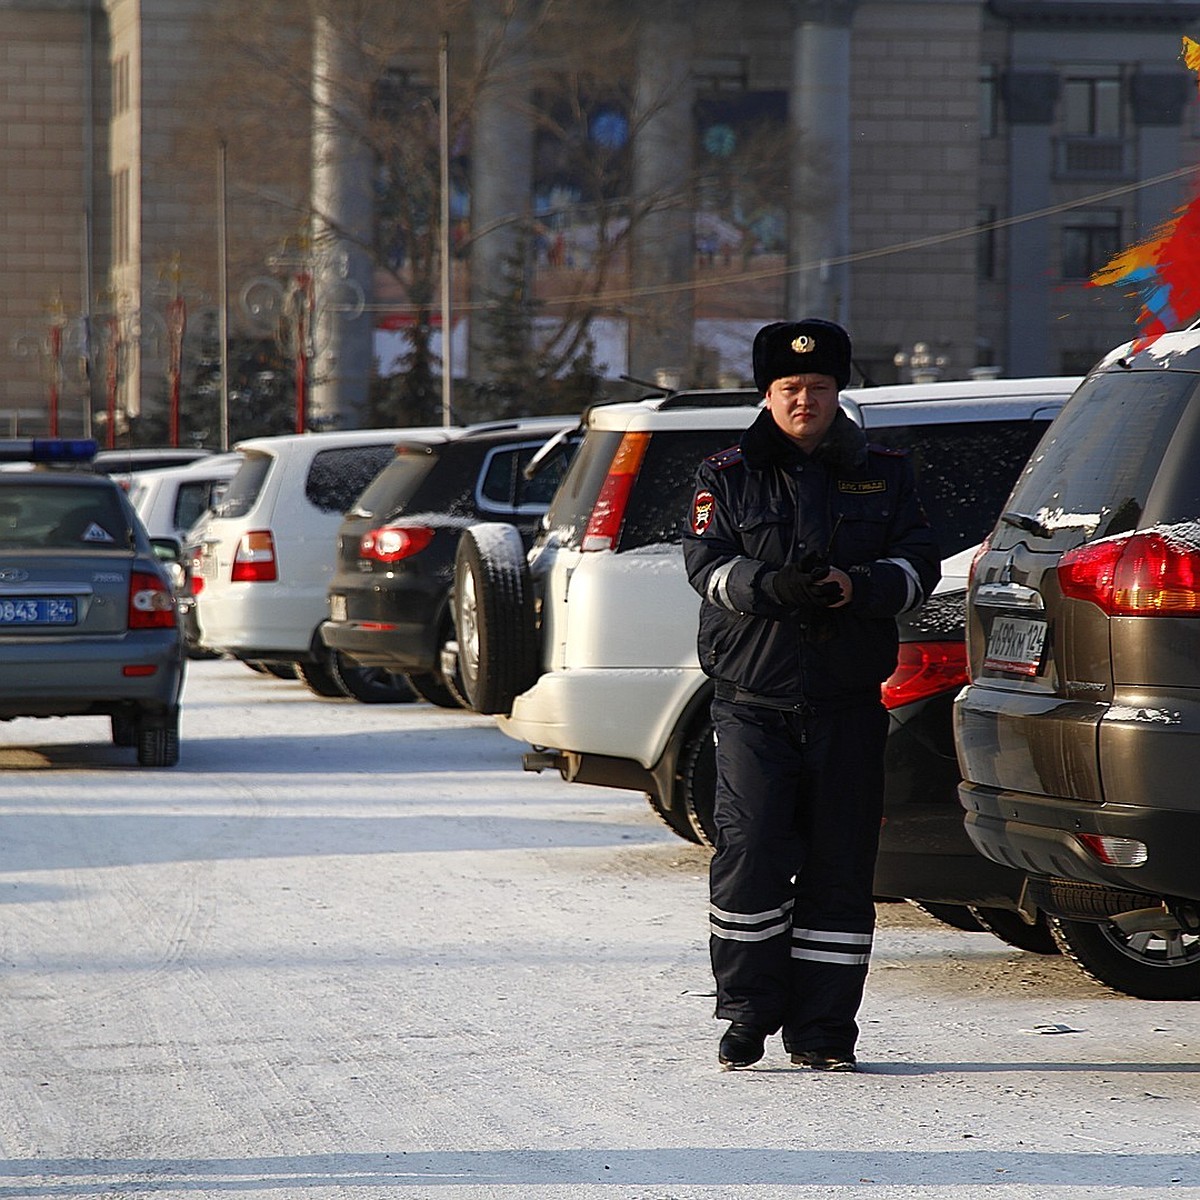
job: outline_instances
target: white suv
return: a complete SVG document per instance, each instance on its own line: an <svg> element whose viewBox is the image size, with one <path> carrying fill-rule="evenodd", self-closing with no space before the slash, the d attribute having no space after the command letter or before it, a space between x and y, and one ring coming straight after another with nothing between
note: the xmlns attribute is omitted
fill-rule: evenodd
<svg viewBox="0 0 1200 1200"><path fill-rule="evenodd" d="M458 432L435 429L372 429L264 437L243 441L235 447L243 460L218 503L191 531L192 569L201 648L254 663L291 664L312 690L322 695L380 699L371 689L394 690L396 700L413 697L404 680L390 684L348 664L343 671L317 635L328 613L327 594L336 559L336 537L343 515L375 476L393 460L398 439L447 439Z"/></svg>
<svg viewBox="0 0 1200 1200"><path fill-rule="evenodd" d="M714 774L709 706L712 688L695 655L699 599L689 586L682 561L681 534L699 460L737 442L756 414L756 392L685 392L589 410L584 440L552 502L541 533L526 557L516 533L497 525L467 529L458 547L455 602L459 666L473 708L497 714L503 732L532 747L523 760L527 770L555 769L567 780L640 790L676 834L694 841L711 841ZM963 833L950 716L951 699L966 679L962 597L972 550L989 532L1018 473L1078 378L958 382L847 389L841 406L877 442L910 448L921 492L946 560L940 595L902 631L901 668L884 692L893 718L889 766L893 835L885 839L878 893L957 904L1007 901L1020 880L1000 867L992 876ZM948 828L941 845L925 835L934 824Z"/></svg>

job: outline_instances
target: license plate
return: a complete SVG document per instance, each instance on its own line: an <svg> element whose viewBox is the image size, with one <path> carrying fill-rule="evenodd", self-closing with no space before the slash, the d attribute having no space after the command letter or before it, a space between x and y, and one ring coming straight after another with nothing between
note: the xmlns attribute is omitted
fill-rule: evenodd
<svg viewBox="0 0 1200 1200"><path fill-rule="evenodd" d="M77 622L76 598L72 597L24 597L20 598L0 598L0 626L30 626L71 625Z"/></svg>
<svg viewBox="0 0 1200 1200"><path fill-rule="evenodd" d="M347 619L347 601L345 595L335 594L330 597L330 607L331 619L336 622L345 622Z"/></svg>
<svg viewBox="0 0 1200 1200"><path fill-rule="evenodd" d="M206 580L214 580L217 574L216 567L216 561L214 557L207 554L202 554L194 559L193 569L198 573L200 577Z"/></svg>
<svg viewBox="0 0 1200 1200"><path fill-rule="evenodd" d="M985 669L1031 677L1036 676L1042 660L1046 630L1046 621L1017 618L999 617L994 621L988 641L986 657L983 664Z"/></svg>

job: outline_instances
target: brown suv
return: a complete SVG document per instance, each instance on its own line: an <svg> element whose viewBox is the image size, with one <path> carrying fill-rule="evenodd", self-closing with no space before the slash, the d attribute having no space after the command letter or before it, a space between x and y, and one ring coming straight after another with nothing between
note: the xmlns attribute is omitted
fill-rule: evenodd
<svg viewBox="0 0 1200 1200"><path fill-rule="evenodd" d="M968 594L969 685L955 705L955 737L964 781L959 789L969 837L988 859L1022 870L1029 880L1019 904L1028 920L1047 914L1060 945L1093 977L1119 991L1149 999L1200 998L1200 697L1200 330L1166 335L1147 347L1131 342L1100 362L1059 415L1021 475L1000 521L975 562Z"/></svg>

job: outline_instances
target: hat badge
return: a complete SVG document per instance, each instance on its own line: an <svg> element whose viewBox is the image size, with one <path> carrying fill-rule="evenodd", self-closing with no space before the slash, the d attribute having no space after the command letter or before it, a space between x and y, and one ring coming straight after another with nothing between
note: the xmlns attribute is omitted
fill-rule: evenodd
<svg viewBox="0 0 1200 1200"><path fill-rule="evenodd" d="M791 342L791 349L798 354L803 354L811 352L815 349L815 341L810 335L800 335Z"/></svg>

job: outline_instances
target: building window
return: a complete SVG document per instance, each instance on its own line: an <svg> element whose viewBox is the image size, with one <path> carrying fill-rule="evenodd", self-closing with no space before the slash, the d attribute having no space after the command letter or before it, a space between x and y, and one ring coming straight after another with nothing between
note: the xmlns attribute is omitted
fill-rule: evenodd
<svg viewBox="0 0 1200 1200"><path fill-rule="evenodd" d="M1062 275L1063 279L1080 280L1088 279L1121 250L1121 215L1119 210L1091 210L1070 214L1062 230Z"/></svg>
<svg viewBox="0 0 1200 1200"><path fill-rule="evenodd" d="M1062 119L1063 133L1069 137L1092 138L1116 138L1122 136L1123 129L1122 110L1122 82L1115 68L1110 74L1068 72L1064 77L1062 95Z"/></svg>
<svg viewBox="0 0 1200 1200"><path fill-rule="evenodd" d="M112 114L115 118L128 111L130 107L130 84L129 55L124 55L117 58L112 65Z"/></svg>
<svg viewBox="0 0 1200 1200"><path fill-rule="evenodd" d="M980 135L984 138L996 137L998 130L998 114L999 82L998 74L995 65L985 63L981 68L979 97L980 111Z"/></svg>
<svg viewBox="0 0 1200 1200"><path fill-rule="evenodd" d="M979 228L976 241L976 265L977 277L982 280L990 280L995 278L996 232L997 209L993 206L982 206L978 213L978 224Z"/></svg>
<svg viewBox="0 0 1200 1200"><path fill-rule="evenodd" d="M130 173L127 168L116 171L112 177L112 244L113 262L122 264L129 262L130 252L130 223L131 219L130 200Z"/></svg>

